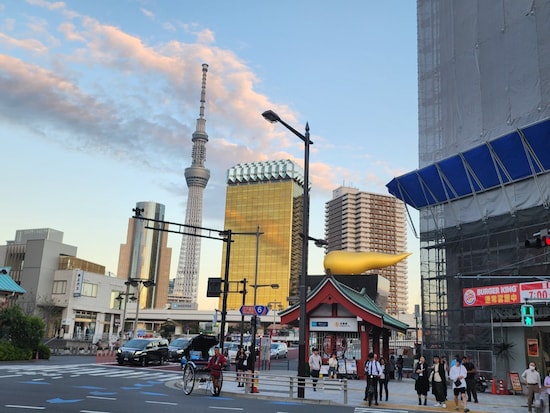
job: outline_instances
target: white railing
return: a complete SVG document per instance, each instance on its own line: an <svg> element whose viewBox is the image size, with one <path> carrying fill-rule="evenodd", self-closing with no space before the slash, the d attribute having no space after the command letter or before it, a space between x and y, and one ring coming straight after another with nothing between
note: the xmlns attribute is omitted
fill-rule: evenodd
<svg viewBox="0 0 550 413"><path fill-rule="evenodd" d="M293 398L297 400L299 387L304 387L304 390L308 390L307 394L312 394L311 392L314 388L314 380L316 380L316 390L325 394L330 394L331 400L335 400L338 394L342 395L344 404L348 403L348 379L334 379L324 378L314 379L310 377L303 377L272 374L262 374L258 371L253 373L249 372L245 373L245 385L242 389L243 393L250 393L261 392L262 395L268 395ZM238 376L233 372L224 372L224 387L230 381L236 382Z"/></svg>

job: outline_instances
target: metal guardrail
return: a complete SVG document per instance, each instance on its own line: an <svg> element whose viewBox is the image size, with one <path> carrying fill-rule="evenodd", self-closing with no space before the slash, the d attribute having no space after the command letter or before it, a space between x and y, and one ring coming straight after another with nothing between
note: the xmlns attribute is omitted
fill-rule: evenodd
<svg viewBox="0 0 550 413"><path fill-rule="evenodd" d="M266 374L262 375L260 371L248 372L244 375L245 385L243 388L243 393L254 393L259 391L263 394L269 394L294 399L298 399L298 389L301 385L306 389L313 390L314 380L312 377L303 377L272 374ZM348 404L348 379L340 379L318 378L316 382L316 390L321 392L339 394L343 395L343 404ZM231 381L237 381L237 374L233 372L224 372L224 382Z"/></svg>

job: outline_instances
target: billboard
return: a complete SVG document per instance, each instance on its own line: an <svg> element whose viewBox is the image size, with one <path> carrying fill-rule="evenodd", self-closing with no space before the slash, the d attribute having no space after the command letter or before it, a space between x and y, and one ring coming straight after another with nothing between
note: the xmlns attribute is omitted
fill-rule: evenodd
<svg viewBox="0 0 550 413"><path fill-rule="evenodd" d="M489 306L498 305L519 304L523 302L528 302L543 301L548 302L550 299L550 281L537 281L533 282L488 286L463 288L463 307Z"/></svg>
<svg viewBox="0 0 550 413"><path fill-rule="evenodd" d="M518 304L521 302L520 293L520 286L519 282L514 284L511 284L488 286L465 288L463 290L463 306L465 307L486 306L512 304Z"/></svg>

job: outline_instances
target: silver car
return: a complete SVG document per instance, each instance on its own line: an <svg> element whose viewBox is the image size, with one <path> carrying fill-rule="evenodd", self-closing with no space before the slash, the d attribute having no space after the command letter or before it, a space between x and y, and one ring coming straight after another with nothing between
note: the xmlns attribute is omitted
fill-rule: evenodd
<svg viewBox="0 0 550 413"><path fill-rule="evenodd" d="M288 352L288 348L286 344L284 343L272 343L271 346L271 358L279 359L280 358L287 358Z"/></svg>

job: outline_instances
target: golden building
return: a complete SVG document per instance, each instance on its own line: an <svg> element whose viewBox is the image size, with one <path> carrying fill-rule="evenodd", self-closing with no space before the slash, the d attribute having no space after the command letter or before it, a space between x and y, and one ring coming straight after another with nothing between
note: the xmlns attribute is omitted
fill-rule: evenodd
<svg viewBox="0 0 550 413"><path fill-rule="evenodd" d="M246 163L233 166L228 171L224 229L232 231L234 235L230 253L229 280L229 293L227 299L227 310L238 310L243 303L242 280L246 279L247 283L246 305L253 305L256 292L256 304L284 308L288 306L289 297L297 296L302 253L300 233L302 225L303 189L303 170L296 164L289 160ZM224 249L222 260L222 269L221 278L224 278L226 254ZM279 284L279 289L272 288L271 284ZM219 301L222 308L222 296Z"/></svg>

